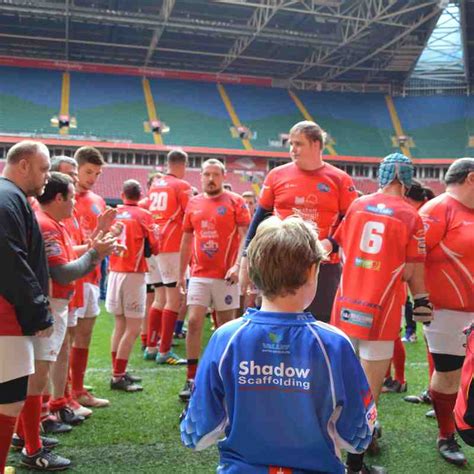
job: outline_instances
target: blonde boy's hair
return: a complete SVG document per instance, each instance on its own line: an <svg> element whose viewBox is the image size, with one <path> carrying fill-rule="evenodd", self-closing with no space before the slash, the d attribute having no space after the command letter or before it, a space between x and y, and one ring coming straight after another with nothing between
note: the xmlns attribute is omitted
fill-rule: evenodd
<svg viewBox="0 0 474 474"><path fill-rule="evenodd" d="M326 256L325 252L318 239L318 233L316 227L312 222L306 221L297 216L292 216L282 220L274 215L261 223L258 228L255 236L249 245L247 253L249 265L249 276L256 286L262 291L264 296L271 300L278 296L280 297L295 293L297 289L304 285L308 278L308 271L314 263L318 266Z"/></svg>

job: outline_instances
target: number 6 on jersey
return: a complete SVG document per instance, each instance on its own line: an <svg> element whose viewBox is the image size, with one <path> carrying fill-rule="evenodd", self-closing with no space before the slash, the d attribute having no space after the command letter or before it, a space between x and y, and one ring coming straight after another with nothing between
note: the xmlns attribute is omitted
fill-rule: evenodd
<svg viewBox="0 0 474 474"><path fill-rule="evenodd" d="M385 224L380 222L372 221L368 221L364 226L360 243L360 249L364 252L371 254L376 254L380 252L382 246L383 240L383 235L385 228Z"/></svg>

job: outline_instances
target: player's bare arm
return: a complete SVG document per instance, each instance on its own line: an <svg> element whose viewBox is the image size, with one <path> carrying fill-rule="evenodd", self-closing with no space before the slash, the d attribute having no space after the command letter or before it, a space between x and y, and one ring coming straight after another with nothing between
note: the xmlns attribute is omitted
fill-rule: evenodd
<svg viewBox="0 0 474 474"><path fill-rule="evenodd" d="M185 279L186 270L190 262L192 251L193 233L187 232L183 232L180 248L179 263L179 276L177 284L177 288L181 294L185 294L186 290L186 277Z"/></svg>

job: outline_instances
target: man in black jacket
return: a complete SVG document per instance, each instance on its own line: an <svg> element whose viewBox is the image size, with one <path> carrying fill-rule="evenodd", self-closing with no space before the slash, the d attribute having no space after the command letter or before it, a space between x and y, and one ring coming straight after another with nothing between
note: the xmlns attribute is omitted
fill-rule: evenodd
<svg viewBox="0 0 474 474"><path fill-rule="evenodd" d="M34 372L34 357L33 344L29 335L48 337L51 331L53 321L48 302L48 269L43 240L33 211L27 201L27 197L41 195L48 180L50 164L49 152L46 146L38 142L22 141L9 150L0 184L0 357L2 363L0 367L0 472L3 472L17 416L21 410L27 393L28 376Z"/></svg>

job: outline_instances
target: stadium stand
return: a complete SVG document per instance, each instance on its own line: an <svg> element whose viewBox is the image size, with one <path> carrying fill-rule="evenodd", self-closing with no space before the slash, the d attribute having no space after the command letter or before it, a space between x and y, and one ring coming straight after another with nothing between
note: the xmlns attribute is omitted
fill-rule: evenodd
<svg viewBox="0 0 474 474"><path fill-rule="evenodd" d="M50 119L59 113L61 94L61 73L57 71L52 71L24 68L2 67L0 75L0 129L2 133L58 133L50 124Z"/></svg>
<svg viewBox="0 0 474 474"><path fill-rule="evenodd" d="M255 135L250 141L253 148L261 150L284 151L287 147L279 145L279 134L286 134L294 123L303 120L303 118L285 89L275 89L252 86L226 85L226 90L233 104L235 110L242 124L250 129Z"/></svg>
<svg viewBox="0 0 474 474"><path fill-rule="evenodd" d="M112 139L127 140L137 143L153 143L152 133L145 133L143 123L148 120L147 112L140 78L136 77L79 73L71 73L70 112L71 116L75 116L77 120L77 128L70 130L70 134L86 136L95 136L102 139Z"/></svg>
<svg viewBox="0 0 474 474"><path fill-rule="evenodd" d="M366 156L383 156L395 150L391 145L390 136L394 133L383 95L379 94L365 94L320 92L298 91L298 96L314 119L327 131L335 142L334 146L339 155Z"/></svg>
<svg viewBox="0 0 474 474"><path fill-rule="evenodd" d="M474 136L474 96L435 96L431 97L397 97L393 99L405 133L413 139L415 146L410 149L413 157L422 158L457 158L472 154L473 148L469 146L469 136Z"/></svg>
<svg viewBox="0 0 474 474"><path fill-rule="evenodd" d="M69 135L148 144L153 143L153 136L143 128L148 118L141 78L133 76L71 72L69 114L77 119L77 128L69 129ZM165 145L193 146L243 149L242 140L231 136L232 122L214 83L166 79L150 79L150 86L159 119L170 127L170 132L162 135ZM395 133L383 94L345 93L298 91L298 97L310 114L332 137L337 155L360 156L384 156L397 148L392 141ZM469 96L394 97L393 101L404 132L415 143L409 150L414 158L454 158L472 154L474 141L474 97ZM0 78L0 133L58 134L58 129L51 126L50 119L59 114L61 103L61 72L25 68L2 67ZM303 118L286 89L226 84L225 89L240 120L254 135L249 142L255 150L283 151L287 148L280 143L280 134L286 133L292 125Z"/></svg>
<svg viewBox="0 0 474 474"><path fill-rule="evenodd" d="M169 133L163 135L163 142L168 145L218 147L243 149L242 144L240 140L233 139L230 132L231 121L217 90L215 83L211 83L162 79L151 79L150 84L158 117L170 127Z"/></svg>

